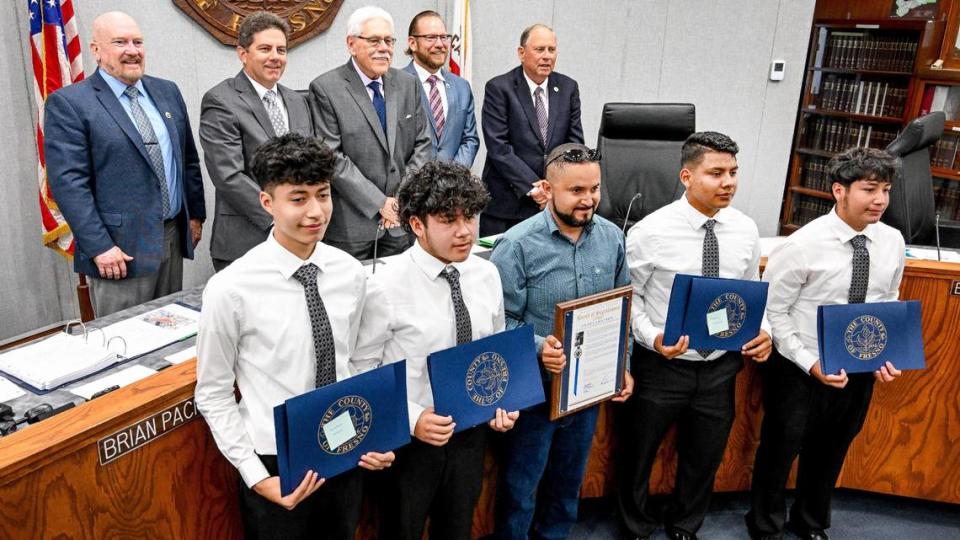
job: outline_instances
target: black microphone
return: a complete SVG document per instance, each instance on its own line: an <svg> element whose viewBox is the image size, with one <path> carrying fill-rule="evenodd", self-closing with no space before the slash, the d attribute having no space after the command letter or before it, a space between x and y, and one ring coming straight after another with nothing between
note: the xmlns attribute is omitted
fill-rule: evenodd
<svg viewBox="0 0 960 540"><path fill-rule="evenodd" d="M622 232L625 236L625 231L630 215L632 208L633 203L638 199L642 198L642 193L638 191L631 199L628 205L627 211L624 218L622 229Z"/></svg>
<svg viewBox="0 0 960 540"><path fill-rule="evenodd" d="M941 256L940 233L940 214L936 212L935 219L935 236L937 252L938 257L938 261L942 261Z"/></svg>

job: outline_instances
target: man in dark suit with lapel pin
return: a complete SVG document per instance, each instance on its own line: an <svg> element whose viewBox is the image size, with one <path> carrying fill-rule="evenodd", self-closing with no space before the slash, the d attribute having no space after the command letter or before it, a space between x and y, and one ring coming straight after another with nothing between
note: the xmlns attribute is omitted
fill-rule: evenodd
<svg viewBox="0 0 960 540"><path fill-rule="evenodd" d="M92 300L98 317L181 290L183 257L192 258L205 218L203 185L198 157L184 101L174 82L144 75L145 55L144 40L136 21L122 12L108 12L94 19L91 49L99 69L85 81L65 87L47 98L45 109L44 146L49 184L76 241L75 270L91 277Z"/></svg>
<svg viewBox="0 0 960 540"><path fill-rule="evenodd" d="M219 271L265 239L273 219L261 206L259 200L260 189L251 173L252 160L256 149L270 138L290 132L313 136L313 125L306 98L279 83L287 62L287 40L290 30L287 22L272 13L258 12L245 17L239 28L237 54L244 67L236 76L226 79L208 91L202 99L199 134L208 173L216 189L216 203L210 250L214 268Z"/></svg>
<svg viewBox="0 0 960 540"><path fill-rule="evenodd" d="M373 257L376 246L378 257L400 253L410 245L412 239L400 228L395 195L402 179L409 170L417 169L433 157L428 124L422 110L419 82L407 73L390 67L395 42L393 18L379 7L367 6L356 10L348 19L346 43L351 55L347 63L317 77L310 85L310 103L317 137L335 151L337 159L333 181L334 209L324 242L363 260Z"/></svg>
<svg viewBox="0 0 960 540"><path fill-rule="evenodd" d="M473 94L469 82L443 68L446 63L451 40L443 21L435 11L426 10L416 15L409 25L406 54L412 57L412 61L403 69L421 81L423 109L430 128L431 142L437 158L444 161L454 161L471 168L479 148L479 137L477 132Z"/></svg>
<svg viewBox="0 0 960 540"><path fill-rule="evenodd" d="M482 177L493 199L481 217L479 233L483 236L501 233L542 209L546 203L546 195L540 186L545 176L545 156L554 148L564 143L583 143L578 84L572 79L554 71L557 54L557 40L552 29L542 24L535 24L522 31L518 53L521 65L506 73L492 79L486 84L482 115L482 129L487 152Z"/></svg>

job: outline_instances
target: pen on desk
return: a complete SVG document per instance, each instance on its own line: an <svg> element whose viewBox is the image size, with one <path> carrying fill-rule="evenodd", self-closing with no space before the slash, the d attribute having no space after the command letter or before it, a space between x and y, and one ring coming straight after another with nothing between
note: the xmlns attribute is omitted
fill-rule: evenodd
<svg viewBox="0 0 960 540"><path fill-rule="evenodd" d="M103 389L95 393L91 396L91 400L104 395L120 388L120 385L113 385Z"/></svg>

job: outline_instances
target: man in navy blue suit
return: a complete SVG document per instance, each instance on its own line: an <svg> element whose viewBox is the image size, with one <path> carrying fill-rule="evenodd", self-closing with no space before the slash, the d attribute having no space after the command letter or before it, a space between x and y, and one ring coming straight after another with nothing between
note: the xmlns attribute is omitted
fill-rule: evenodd
<svg viewBox="0 0 960 540"><path fill-rule="evenodd" d="M545 156L554 148L564 143L583 143L578 85L575 80L554 71L557 54L557 39L552 29L542 24L535 24L522 31L518 53L522 65L487 82L482 110L482 128L487 154L482 176L493 199L479 221L481 236L501 233L542 209L546 203L546 195L541 186L545 177Z"/></svg>
<svg viewBox="0 0 960 540"><path fill-rule="evenodd" d="M422 85L422 105L429 124L432 145L438 160L454 161L468 167L472 166L479 148L479 138L477 133L474 100L470 85L467 81L443 68L447 60L451 39L439 14L434 11L427 10L419 13L412 20L409 27L406 54L412 57L412 61L403 69L418 78Z"/></svg>
<svg viewBox="0 0 960 540"><path fill-rule="evenodd" d="M107 12L94 19L91 49L99 69L84 81L66 87L48 97L45 110L44 147L49 184L76 241L74 270L92 277L91 288L95 311L99 317L182 289L182 257L192 258L205 215L203 186L198 156L184 102L177 86L170 81L144 75L145 56L144 41L136 21L122 12Z"/></svg>

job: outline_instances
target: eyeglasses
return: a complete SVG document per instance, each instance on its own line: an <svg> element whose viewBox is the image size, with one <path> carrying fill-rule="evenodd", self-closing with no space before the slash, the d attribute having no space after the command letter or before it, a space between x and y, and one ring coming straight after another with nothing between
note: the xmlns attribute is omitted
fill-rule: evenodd
<svg viewBox="0 0 960 540"><path fill-rule="evenodd" d="M449 34L431 34L427 35L411 35L411 37L422 39L429 43L435 43L439 40L444 43L448 43L452 41L453 36Z"/></svg>
<svg viewBox="0 0 960 540"><path fill-rule="evenodd" d="M378 47L381 43L389 47L393 47L397 40L392 37L378 37L357 35L356 37L365 41L372 47Z"/></svg>
<svg viewBox="0 0 960 540"><path fill-rule="evenodd" d="M598 149L589 149L585 150L578 148L573 148L559 154L550 159L545 165L545 168L554 162L562 160L567 163L572 163L595 162L600 160L601 156Z"/></svg>

